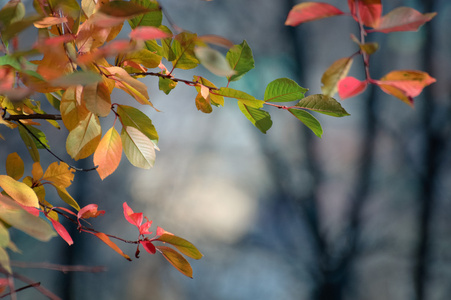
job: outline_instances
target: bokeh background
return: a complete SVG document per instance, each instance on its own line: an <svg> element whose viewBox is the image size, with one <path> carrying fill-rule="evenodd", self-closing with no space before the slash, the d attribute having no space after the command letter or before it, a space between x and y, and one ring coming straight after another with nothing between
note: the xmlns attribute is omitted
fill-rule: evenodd
<svg viewBox="0 0 451 300"><path fill-rule="evenodd" d="M24 254L11 256L18 261L95 266L105 266L108 271L99 273L73 272L65 274L49 270L15 268L19 272L37 281L64 299L252 300L292 299L333 300L349 299L370 300L390 299L445 300L451 296L451 155L450 53L451 3L445 0L383 1L385 13L397 6L411 6L422 12L438 11L438 16L416 33L371 34L367 40L380 42L381 49L371 59L371 75L378 79L393 69L422 69L439 80L416 98L414 110L395 98L370 87L363 95L341 102L351 116L340 119L317 114L325 133L320 140L294 117L276 109L270 110L274 124L265 136L250 124L232 99L209 115L196 111L194 89L180 84L168 97L158 90L158 78L146 78L153 104L162 112L144 108L161 136L155 167L149 171L133 168L124 157L118 170L102 182L96 172L77 174L70 192L82 204L96 203L108 213L92 223L100 230L126 238L136 236L136 229L124 220L121 204L125 201L136 211L141 211L158 225L193 242L206 257L198 261L190 260L194 270L194 279L185 278L158 255L152 256L142 252L139 260L128 262L94 237L72 231L76 243L70 247L58 237L45 244L31 239L14 231L14 239ZM336 17L305 24L295 28L283 26L288 12L298 2L290 0L216 0L209 2L197 0L160 0L161 4L178 26L199 34L219 34L238 44L245 38L253 50L257 67L231 86L261 98L268 83L279 77L289 77L310 90L309 94L320 93L320 76L334 60L353 54L358 48L350 39L350 33L358 34L357 24L349 17ZM0 155L3 162L8 153L17 151L25 161L31 161L23 144L14 133L1 129L6 141L0 141ZM49 127L49 138L53 150L63 156L66 133ZM204 75L218 85L227 83L200 67L191 71L176 71L176 77L191 79L193 75ZM46 299L35 291L28 290L18 293L19 299ZM357 58L350 73L363 79L362 65ZM347 12L347 1L329 0L327 2ZM92 160L73 162L66 156L67 161L82 167L92 167ZM43 166L54 160L48 153L41 152ZM132 257L135 246L119 244ZM114 95L120 101L128 96L118 93ZM112 120L107 118L103 123L111 126Z"/></svg>

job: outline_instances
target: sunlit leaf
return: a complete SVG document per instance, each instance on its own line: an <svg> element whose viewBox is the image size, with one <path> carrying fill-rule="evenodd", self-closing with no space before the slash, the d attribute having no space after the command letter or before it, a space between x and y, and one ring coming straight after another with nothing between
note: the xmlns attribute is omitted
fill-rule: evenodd
<svg viewBox="0 0 451 300"><path fill-rule="evenodd" d="M69 244L67 245L72 245L73 243L73 241L70 235L64 226L59 222L55 220L51 219L50 220L55 230L58 234L62 238Z"/></svg>
<svg viewBox="0 0 451 300"><path fill-rule="evenodd" d="M157 144L159 138L156 130L152 123L151 119L148 116L138 109L130 106L122 105L117 105L117 112L119 116L121 122L124 127L133 127L137 129L144 134L151 140L156 144Z"/></svg>
<svg viewBox="0 0 451 300"><path fill-rule="evenodd" d="M254 61L253 54L251 49L245 40L241 44L233 46L227 53L226 58L229 63L232 69L237 73L227 78L230 81L234 81L238 80L246 73L254 68Z"/></svg>
<svg viewBox="0 0 451 300"><path fill-rule="evenodd" d="M134 63L141 64L147 68L154 68L158 67L161 61L162 57L159 55L147 49L142 49L140 50L125 54L123 61L125 63L129 61L136 62Z"/></svg>
<svg viewBox="0 0 451 300"><path fill-rule="evenodd" d="M33 178L34 181L40 181L44 174L42 167L39 162L34 162L32 167L32 171L31 171Z"/></svg>
<svg viewBox="0 0 451 300"><path fill-rule="evenodd" d="M179 251L187 256L192 258L195 259L200 259L204 256L203 255L193 244L186 240L180 237L170 234L164 234L162 235L155 240L160 241L161 241L172 245L176 247Z"/></svg>
<svg viewBox="0 0 451 300"><path fill-rule="evenodd" d="M77 160L85 158L94 153L100 141L101 137L101 129L98 117L90 112L85 120L81 121L78 126L71 130L67 138L66 143L66 148L67 152L73 159Z"/></svg>
<svg viewBox="0 0 451 300"><path fill-rule="evenodd" d="M356 21L359 22L359 17L365 26L371 27L375 27L379 24L382 12L382 7L381 0L348 0L348 3L351 13Z"/></svg>
<svg viewBox="0 0 451 300"><path fill-rule="evenodd" d="M34 26L37 28L45 28L64 23L68 22L66 17L46 17L36 22L34 22Z"/></svg>
<svg viewBox="0 0 451 300"><path fill-rule="evenodd" d="M74 178L74 170L70 168L69 167L65 162L54 162L49 165L49 166L45 172L43 178L41 179L49 181L60 187L65 188L66 188L71 185L72 182Z"/></svg>
<svg viewBox="0 0 451 300"><path fill-rule="evenodd" d="M144 241L140 241L140 243L147 252L151 254L155 254L156 253L156 249L152 242L150 241L142 240Z"/></svg>
<svg viewBox="0 0 451 300"><path fill-rule="evenodd" d="M304 98L304 93L308 90L301 87L294 81L290 79L286 78L279 78L269 83L266 88L264 96L264 102L289 102L297 100Z"/></svg>
<svg viewBox="0 0 451 300"><path fill-rule="evenodd" d="M195 47L194 52L196 56L204 67L212 73L218 76L230 77L238 73L230 67L229 63L223 55L218 51L214 49L207 47Z"/></svg>
<svg viewBox="0 0 451 300"><path fill-rule="evenodd" d="M311 95L303 99L296 104L297 107L314 111L324 114L336 117L341 117L350 115L343 108L339 102L333 98L325 95L319 94L314 94L316 95Z"/></svg>
<svg viewBox="0 0 451 300"><path fill-rule="evenodd" d="M254 126L258 128L261 132L265 133L270 129L272 125L272 121L269 113L263 110L247 106L240 101L238 101L238 105L241 111Z"/></svg>
<svg viewBox="0 0 451 300"><path fill-rule="evenodd" d="M350 56L345 58L342 58L334 62L324 73L321 79L321 83L323 84L321 88L323 94L330 97L334 96L338 89L338 82L342 79L347 76L348 73L353 62L353 60Z"/></svg>
<svg viewBox="0 0 451 300"><path fill-rule="evenodd" d="M130 18L137 15L141 15L150 11L148 9L132 1L110 1L103 4L98 11L99 12L113 17L124 18Z"/></svg>
<svg viewBox="0 0 451 300"><path fill-rule="evenodd" d="M366 89L367 85L367 81L361 81L355 78L350 76L350 77L343 78L339 83L338 86L338 92L341 99L345 99L348 98L353 97L361 93Z"/></svg>
<svg viewBox="0 0 451 300"><path fill-rule="evenodd" d="M191 69L196 67L199 63L199 61L194 54L194 50L196 43L197 38L197 34L187 32L183 32L175 36L171 47L174 54L174 59L172 59L173 68L177 68L186 70L187 69Z"/></svg>
<svg viewBox="0 0 451 300"><path fill-rule="evenodd" d="M78 71L53 80L50 82L53 86L62 87L68 87L78 85L87 85L96 83L102 81L102 76L95 72L89 71Z"/></svg>
<svg viewBox="0 0 451 300"><path fill-rule="evenodd" d="M201 86L208 87L212 88L215 90L217 89L215 85L213 83L206 79L202 77L198 76L193 76L193 81L198 83L202 86L196 85L195 87L198 93L201 93ZM217 106L223 106L224 104L224 97L213 93L209 93L209 95L211 102L210 104Z"/></svg>
<svg viewBox="0 0 451 300"><path fill-rule="evenodd" d="M55 188L56 189L59 196L63 201L78 211L79 209L80 211L80 207L76 200L68 193L66 189L58 185L54 184L52 184Z"/></svg>
<svg viewBox="0 0 451 300"><path fill-rule="evenodd" d="M310 129L314 132L313 133L319 137L321 137L323 132L321 125L317 119L312 115L308 112L301 109L295 109L291 108L287 110Z"/></svg>
<svg viewBox="0 0 451 300"><path fill-rule="evenodd" d="M87 118L90 113L90 111L86 108L85 103L82 99L82 87L71 87L66 90L63 95L61 101L60 108L62 119L66 128L71 131L78 126L81 122Z"/></svg>
<svg viewBox="0 0 451 300"><path fill-rule="evenodd" d="M155 144L143 133L134 127L130 126L124 126L121 133L121 138L124 152L131 164L137 167L147 169L153 167L155 160Z"/></svg>
<svg viewBox="0 0 451 300"><path fill-rule="evenodd" d="M206 100L201 94L202 93L198 93L195 99L196 107L198 110L203 112L204 113L211 113L212 111L212 107L210 103L210 98L209 96Z"/></svg>
<svg viewBox="0 0 451 300"><path fill-rule="evenodd" d="M341 10L331 5L326 3L316 2L304 2L294 6L290 11L284 25L291 26L296 26L303 23L320 19L333 16L345 14Z"/></svg>
<svg viewBox="0 0 451 300"><path fill-rule="evenodd" d="M167 95L177 86L177 82L167 78L161 77L159 77L159 89L165 93Z"/></svg>
<svg viewBox="0 0 451 300"><path fill-rule="evenodd" d="M82 219L95 218L106 213L105 212L104 210L98 210L98 205L96 204L89 204L80 209L78 213L77 212L77 217L78 219Z"/></svg>
<svg viewBox="0 0 451 300"><path fill-rule="evenodd" d="M23 176L24 172L24 165L23 161L20 157L16 152L9 154L6 159L6 174L16 180L18 180Z"/></svg>
<svg viewBox="0 0 451 300"><path fill-rule="evenodd" d="M31 188L24 183L15 180L11 177L6 175L0 175L0 187L12 198L19 203L25 206L29 206L39 208L39 203L38 198L32 188Z"/></svg>
<svg viewBox="0 0 451 300"><path fill-rule="evenodd" d="M241 91L225 87L223 87L218 90L211 91L212 94L220 95L221 96L230 98L234 98L240 101L244 104L251 107L255 108L259 108L263 107L264 103L264 101L260 100L258 100L254 97L253 96Z"/></svg>
<svg viewBox="0 0 451 300"><path fill-rule="evenodd" d="M166 32L156 27L150 26L141 26L132 30L129 35L131 39L138 40L146 40L161 39L170 37L170 35Z"/></svg>
<svg viewBox="0 0 451 300"><path fill-rule="evenodd" d="M49 223L39 217L33 215L24 210L21 206L14 201L4 196L0 195L0 218L7 223L12 226L41 241L47 241L56 235L55 231L52 228Z"/></svg>
<svg viewBox="0 0 451 300"><path fill-rule="evenodd" d="M120 162L122 153L122 143L119 134L114 127L111 127L106 133L100 142L95 152L93 157L94 165L99 166L96 170L102 180L114 172L117 168Z"/></svg>
<svg viewBox="0 0 451 300"><path fill-rule="evenodd" d="M156 248L174 267L180 272L184 275L191 278L193 277L193 272L191 267L188 261L180 254L176 251L171 248L164 246L156 246Z"/></svg>
<svg viewBox="0 0 451 300"><path fill-rule="evenodd" d="M398 31L416 31L423 25L427 22L431 20L438 13L427 13L423 14L410 7L399 7L394 9L387 14L382 17L377 27L376 27L368 32L376 31L386 33Z"/></svg>
<svg viewBox="0 0 451 300"><path fill-rule="evenodd" d="M97 115L103 117L107 116L110 112L111 108L111 104L110 91L106 83L104 82L95 83L86 85L83 89L82 97L85 103L88 110Z"/></svg>
<svg viewBox="0 0 451 300"><path fill-rule="evenodd" d="M96 236L111 248L126 259L130 261L131 261L131 258L127 255L114 243L113 243L107 235L101 232L96 232L98 233L92 233Z"/></svg>

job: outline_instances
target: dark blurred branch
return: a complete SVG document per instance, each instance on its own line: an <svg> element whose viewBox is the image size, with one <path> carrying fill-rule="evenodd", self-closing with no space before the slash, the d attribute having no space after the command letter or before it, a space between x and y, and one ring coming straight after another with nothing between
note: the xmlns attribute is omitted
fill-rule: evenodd
<svg viewBox="0 0 451 300"><path fill-rule="evenodd" d="M34 119L51 120L62 120L62 119L61 115L57 114L34 114L30 115L11 115L5 118L4 119L4 120L9 121L13 121L30 119Z"/></svg>

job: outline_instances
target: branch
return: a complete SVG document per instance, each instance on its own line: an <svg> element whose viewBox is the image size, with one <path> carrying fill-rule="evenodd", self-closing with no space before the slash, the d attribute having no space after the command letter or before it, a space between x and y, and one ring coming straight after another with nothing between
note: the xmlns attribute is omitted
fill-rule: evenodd
<svg viewBox="0 0 451 300"><path fill-rule="evenodd" d="M9 121L13 121L24 120L33 119L52 120L62 120L62 118L60 114L33 114L31 115L11 115L5 118L4 119L4 120Z"/></svg>
<svg viewBox="0 0 451 300"><path fill-rule="evenodd" d="M12 267L27 268L31 268L46 269L51 270L60 271L64 273L71 272L88 272L92 273L103 272L107 269L103 266L87 266L79 265L71 266L55 264L44 262L32 263L34 262L27 262L11 261L10 263Z"/></svg>
<svg viewBox="0 0 451 300"><path fill-rule="evenodd" d="M175 82L182 82L186 84L191 86L195 86L200 83L193 81L178 78L174 78L172 75L168 74L163 74L155 72L142 72L140 73L131 73L128 75L133 76L155 76L164 78L169 79ZM211 90L218 90L220 89L215 87L205 86Z"/></svg>
<svg viewBox="0 0 451 300"><path fill-rule="evenodd" d="M66 163L69 167L77 171L82 171L86 172L95 170L96 168L97 170L97 166L94 167L89 169L85 169L76 167L69 164L59 157L54 153L43 143L40 140L30 129L19 120L16 120L16 122L24 128L35 140L39 142L42 147L46 150L53 156L61 162L62 162Z"/></svg>

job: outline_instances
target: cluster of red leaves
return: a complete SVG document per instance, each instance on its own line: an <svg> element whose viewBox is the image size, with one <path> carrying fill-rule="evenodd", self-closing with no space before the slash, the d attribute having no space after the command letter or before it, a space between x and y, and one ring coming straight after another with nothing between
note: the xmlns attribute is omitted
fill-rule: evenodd
<svg viewBox="0 0 451 300"><path fill-rule="evenodd" d="M362 32L360 41L352 35L352 39L359 45L359 52L363 57L366 69L366 79L362 81L356 78L347 75L352 63L352 56L338 60L324 73L322 80L324 94L331 96L337 91L342 99L355 96L363 92L369 84L374 84L380 87L385 93L395 96L413 107L413 98L419 95L425 87L436 81L435 79L425 72L414 70L398 70L390 72L378 80L372 79L369 74L369 56L377 51L378 45L374 43L365 43L365 37L368 33L375 32L386 33L404 31L416 31L424 24L432 19L437 13L427 13L423 14L410 7L399 7L382 16L382 0L348 0L350 13L346 13L332 5L320 2L304 2L293 7L288 16L285 24L291 26L328 17L342 15L351 15L360 26Z"/></svg>

